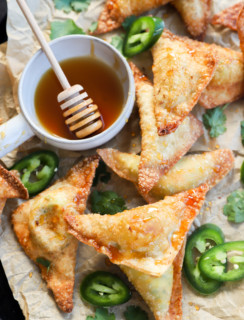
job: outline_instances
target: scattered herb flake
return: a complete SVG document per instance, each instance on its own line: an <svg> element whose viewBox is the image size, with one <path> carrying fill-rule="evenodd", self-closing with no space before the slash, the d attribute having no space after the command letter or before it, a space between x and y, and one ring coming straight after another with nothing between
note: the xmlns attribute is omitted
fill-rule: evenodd
<svg viewBox="0 0 244 320"><path fill-rule="evenodd" d="M109 313L107 309L101 308L97 308L95 314L94 318L93 316L87 316L86 320L114 320L116 319L114 313Z"/></svg>
<svg viewBox="0 0 244 320"><path fill-rule="evenodd" d="M130 15L132 16L127 17L122 24L122 25L125 30L126 31L127 31L131 28L130 27L132 24L137 18L135 15Z"/></svg>
<svg viewBox="0 0 244 320"><path fill-rule="evenodd" d="M116 193L112 191L103 191L105 192L94 191L91 195L91 204L92 208L91 208L93 213L108 214L112 215L123 211L127 209L125 205L125 200Z"/></svg>
<svg viewBox="0 0 244 320"><path fill-rule="evenodd" d="M104 161L100 160L98 168L96 169L96 173L93 182L93 186L97 186L97 185L99 182L99 180L104 183L108 183L111 178L111 174L107 171L107 167Z"/></svg>
<svg viewBox="0 0 244 320"><path fill-rule="evenodd" d="M241 138L242 144L244 147L244 121L241 121L240 125L241 127Z"/></svg>
<svg viewBox="0 0 244 320"><path fill-rule="evenodd" d="M223 209L223 213L228 217L228 221L238 223L244 222L244 190L237 190L233 192L227 197L227 205L226 203Z"/></svg>
<svg viewBox="0 0 244 320"><path fill-rule="evenodd" d="M78 12L82 11L87 10L87 9L90 3L90 0L54 0L56 10L57 9L62 10L66 13L68 13L72 10Z"/></svg>
<svg viewBox="0 0 244 320"><path fill-rule="evenodd" d="M59 37L72 34L84 34L86 33L82 30L84 29L79 28L72 19L68 19L64 21L53 21L51 24L51 32L50 36L51 40L52 40Z"/></svg>
<svg viewBox="0 0 244 320"><path fill-rule="evenodd" d="M126 320L148 320L148 316L146 312L138 306L128 306L124 314Z"/></svg>
<svg viewBox="0 0 244 320"><path fill-rule="evenodd" d="M51 262L48 260L42 257L38 257L36 260L36 262L42 265L47 268L47 272L49 272L51 266Z"/></svg>
<svg viewBox="0 0 244 320"><path fill-rule="evenodd" d="M98 21L94 21L94 23L93 21L89 29L89 32L93 33L97 28L98 24Z"/></svg>
<svg viewBox="0 0 244 320"><path fill-rule="evenodd" d="M119 53L122 53L123 47L123 43L125 38L125 34L121 33L123 34L113 36L111 40L111 45L112 45L119 51L121 52Z"/></svg>
<svg viewBox="0 0 244 320"><path fill-rule="evenodd" d="M217 108L211 109L206 111L206 112L203 116L203 123L205 127L205 128L209 130L210 137L213 138L217 137L222 134L226 131L225 122L226 124L226 116L223 112L224 108L218 107Z"/></svg>

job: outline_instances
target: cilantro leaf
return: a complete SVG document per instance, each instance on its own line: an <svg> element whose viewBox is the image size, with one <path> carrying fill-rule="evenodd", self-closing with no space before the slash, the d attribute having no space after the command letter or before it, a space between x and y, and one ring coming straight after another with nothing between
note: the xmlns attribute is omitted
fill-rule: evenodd
<svg viewBox="0 0 244 320"><path fill-rule="evenodd" d="M71 2L71 6L74 11L79 12L87 10L90 4L90 0L76 0Z"/></svg>
<svg viewBox="0 0 244 320"><path fill-rule="evenodd" d="M223 209L223 213L228 217L228 221L238 223L244 222L244 190L237 190L233 192L227 197L227 205L226 203Z"/></svg>
<svg viewBox="0 0 244 320"><path fill-rule="evenodd" d="M92 22L92 23L88 30L90 30L88 31L92 33L97 29L98 23L98 21L96 21Z"/></svg>
<svg viewBox="0 0 244 320"><path fill-rule="evenodd" d="M91 208L93 213L107 214L111 214L112 215L122 211L126 210L125 201L125 200L116 193L112 191L103 191L105 192L94 191L91 195L91 202L92 208Z"/></svg>
<svg viewBox="0 0 244 320"><path fill-rule="evenodd" d="M54 0L56 10L57 9L62 10L66 13L68 13L72 10L78 12L82 11L87 10L87 9L90 3L90 0Z"/></svg>
<svg viewBox="0 0 244 320"><path fill-rule="evenodd" d="M226 124L226 116L223 112L223 109L225 108L218 107L217 108L211 109L206 111L206 112L203 116L203 123L206 129L208 129L211 138L217 137L222 134L226 131L225 122Z"/></svg>
<svg viewBox="0 0 244 320"><path fill-rule="evenodd" d="M109 313L107 309L101 308L97 308L95 314L94 318L93 316L87 316L86 320L114 320L116 319L114 313Z"/></svg>
<svg viewBox="0 0 244 320"><path fill-rule="evenodd" d="M240 126L241 124L241 138L242 144L244 147L244 121L241 121Z"/></svg>
<svg viewBox="0 0 244 320"><path fill-rule="evenodd" d="M51 266L51 262L48 260L42 257L38 257L36 260L36 262L42 265L47 268L47 272L49 272Z"/></svg>
<svg viewBox="0 0 244 320"><path fill-rule="evenodd" d="M52 40L59 37L72 34L84 34L86 33L82 30L84 29L79 28L72 19L68 19L64 21L53 21L51 24L51 32L50 36L51 40Z"/></svg>
<svg viewBox="0 0 244 320"><path fill-rule="evenodd" d="M112 37L111 41L111 45L113 45L118 51L122 53L124 40L125 38L125 34L120 34L122 35L116 35Z"/></svg>
<svg viewBox="0 0 244 320"><path fill-rule="evenodd" d="M128 306L124 314L126 320L148 320L148 316L146 312L138 306Z"/></svg>
<svg viewBox="0 0 244 320"><path fill-rule="evenodd" d="M127 31L130 29L130 28L132 24L137 18L135 15L130 15L132 16L127 17L122 24L122 25L126 32Z"/></svg>
<svg viewBox="0 0 244 320"><path fill-rule="evenodd" d="M111 175L107 170L106 164L101 160L97 169L96 170L95 176L93 182L93 186L97 186L99 180L107 184L111 177Z"/></svg>

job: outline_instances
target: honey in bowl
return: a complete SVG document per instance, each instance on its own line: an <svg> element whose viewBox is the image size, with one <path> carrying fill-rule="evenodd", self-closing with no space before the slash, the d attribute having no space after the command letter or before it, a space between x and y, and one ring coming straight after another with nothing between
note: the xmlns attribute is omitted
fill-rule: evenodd
<svg viewBox="0 0 244 320"><path fill-rule="evenodd" d="M98 107L103 119L103 127L94 134L97 134L109 128L118 118L122 110L124 103L124 99L123 88L119 78L114 69L95 57L87 56L85 57L78 57L65 60L59 63L61 66L71 86L75 84L79 84L83 86L88 95ZM34 103L37 116L43 127L51 134L64 138L73 140L78 138L70 131L65 123L65 119L59 103L57 101L57 96L63 90L52 69L49 69L42 77L36 89Z"/></svg>

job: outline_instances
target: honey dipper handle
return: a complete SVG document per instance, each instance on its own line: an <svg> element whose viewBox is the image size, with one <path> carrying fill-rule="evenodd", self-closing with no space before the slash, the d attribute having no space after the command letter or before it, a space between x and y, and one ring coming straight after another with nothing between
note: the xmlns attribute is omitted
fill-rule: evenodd
<svg viewBox="0 0 244 320"><path fill-rule="evenodd" d="M64 90L69 88L71 86L70 85L58 62L44 37L42 32L37 23L34 17L26 3L25 0L17 0L17 2L22 11L26 18L33 32L38 40L50 63L54 71Z"/></svg>

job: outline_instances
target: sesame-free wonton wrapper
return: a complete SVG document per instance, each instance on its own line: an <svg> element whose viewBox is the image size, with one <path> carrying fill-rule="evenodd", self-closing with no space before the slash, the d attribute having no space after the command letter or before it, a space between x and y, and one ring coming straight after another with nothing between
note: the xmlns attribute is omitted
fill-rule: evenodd
<svg viewBox="0 0 244 320"><path fill-rule="evenodd" d="M186 191L176 195L165 197L165 199L158 202L118 213L114 215L106 215L92 214L77 216L70 215L68 211L65 217L70 226L69 232L73 235L80 241L95 248L98 252L106 254L113 263L130 267L150 275L159 277L165 272L172 263L183 243L185 237L195 217L199 212L204 201L206 192L208 191L208 185L201 185L200 187Z"/></svg>
<svg viewBox="0 0 244 320"><path fill-rule="evenodd" d="M98 162L98 157L90 157L71 168L66 177L60 180L34 198L22 204L13 212L12 221L14 230L19 242L29 257L40 267L42 276L53 293L57 304L63 312L71 312L73 308L73 290L74 286L76 258L78 243L76 239L67 232L68 227L63 217L65 210L69 209L72 214L82 214L85 209L88 196ZM37 258L43 258L51 263L49 269L42 264L37 262Z"/></svg>
<svg viewBox="0 0 244 320"><path fill-rule="evenodd" d="M162 174L166 174L174 165L191 147L198 138L203 132L203 130L201 122L191 115L185 118L176 131L170 134L163 136L158 135L154 110L153 87L151 83L132 62L130 65L132 69L135 81L136 91L136 99L139 110L141 134L141 155L140 160L138 182L139 188L142 194L147 194L157 182Z"/></svg>
<svg viewBox="0 0 244 320"><path fill-rule="evenodd" d="M162 35L156 44L152 48L153 61L154 89L155 113L159 135L165 135L175 131L196 104L201 94L212 78L216 67L216 61L211 49L207 53L188 42L186 38L177 36L165 29Z"/></svg>
<svg viewBox="0 0 244 320"><path fill-rule="evenodd" d="M210 12L211 0L175 0L171 3L174 5L181 15L181 16L187 27L188 32L190 33L192 37L202 40L203 39L209 22Z"/></svg>
<svg viewBox="0 0 244 320"><path fill-rule="evenodd" d="M233 5L214 15L211 21L212 24L215 25L220 25L224 27L227 27L235 31L237 31L237 20L241 10L243 7L243 2L240 2Z"/></svg>
<svg viewBox="0 0 244 320"><path fill-rule="evenodd" d="M175 164L175 166L169 170L167 174L161 176L159 180L149 193L147 195L143 194L146 201L151 202L155 202L162 199L167 195L171 195L197 187L201 184L204 183L208 184L209 188L212 188L225 177L234 166L234 158L231 150L223 149L203 153L201 154L189 155L185 156ZM137 186L138 182L138 174L139 170L140 156L134 154L124 153L114 149L109 148L107 149L98 149L97 152L108 166L117 174L121 177L132 182Z"/></svg>

